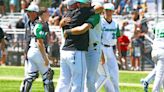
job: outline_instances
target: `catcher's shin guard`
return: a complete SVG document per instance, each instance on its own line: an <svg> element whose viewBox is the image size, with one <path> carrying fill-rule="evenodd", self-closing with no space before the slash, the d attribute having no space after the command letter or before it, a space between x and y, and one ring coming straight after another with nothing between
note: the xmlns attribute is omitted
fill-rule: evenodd
<svg viewBox="0 0 164 92"><path fill-rule="evenodd" d="M23 82L23 84L21 84L20 92L30 92L32 84L33 81L30 79L25 79Z"/></svg>
<svg viewBox="0 0 164 92"><path fill-rule="evenodd" d="M20 92L30 92L33 81L37 78L38 78L39 75L38 72L32 72L34 73L30 73L28 74L30 78L28 78L24 79L23 83L22 83L20 88Z"/></svg>
<svg viewBox="0 0 164 92"><path fill-rule="evenodd" d="M45 92L54 92L54 85L53 81L49 82L48 84L44 84L44 86Z"/></svg>
<svg viewBox="0 0 164 92"><path fill-rule="evenodd" d="M43 81L44 81L44 86L45 92L54 92L54 86L53 79L54 71L50 69L44 74L42 75L46 77L45 78Z"/></svg>

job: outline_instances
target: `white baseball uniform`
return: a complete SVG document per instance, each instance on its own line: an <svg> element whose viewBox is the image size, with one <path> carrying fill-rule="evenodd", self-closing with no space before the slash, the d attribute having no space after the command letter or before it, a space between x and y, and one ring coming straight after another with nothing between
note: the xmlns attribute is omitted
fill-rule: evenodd
<svg viewBox="0 0 164 92"><path fill-rule="evenodd" d="M111 23L108 23L106 19L102 17L101 19L102 33L102 40L101 42L102 46L102 50L104 54L105 59L105 63L108 67L108 71L113 85L115 91L113 92L119 92L119 73L117 61L116 57L113 50L113 46L115 46L117 42L117 36L120 35L119 28L118 24L117 24L113 19ZM107 81L105 85L106 91L106 92L110 92L109 91L107 91L111 89L109 83L109 81Z"/></svg>
<svg viewBox="0 0 164 92"><path fill-rule="evenodd" d="M88 91L86 92L96 92L95 84L96 80L97 72L98 65L100 61L101 53L101 48L100 50L101 44L101 22L99 22L94 28L89 30L89 44L88 51L86 53L86 60L87 72L86 79Z"/></svg>
<svg viewBox="0 0 164 92"><path fill-rule="evenodd" d="M164 65L164 25L163 27L164 22L162 22L158 23L155 27L155 31L154 29L155 33L155 38L153 43L153 47L152 56L153 60L158 60L154 63L156 63L156 69L155 67L156 71L156 74L154 83L153 87L153 91L151 92L160 92L160 86L162 85L164 74L164 67L163 69Z"/></svg>

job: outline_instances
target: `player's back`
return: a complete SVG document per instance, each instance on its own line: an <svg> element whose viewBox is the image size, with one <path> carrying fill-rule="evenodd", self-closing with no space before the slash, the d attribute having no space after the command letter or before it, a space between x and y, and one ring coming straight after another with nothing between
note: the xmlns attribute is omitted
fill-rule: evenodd
<svg viewBox="0 0 164 92"><path fill-rule="evenodd" d="M67 25L63 27L64 30L73 28L79 26L80 26L92 15L94 15L94 11L92 11L93 7L86 7L82 8L79 8L74 10L70 10L66 13L65 17L69 17L71 18L71 22ZM89 44L89 32L87 31L86 33L79 35L72 35L67 37L65 41L65 45L63 46L63 50L78 50L87 51Z"/></svg>
<svg viewBox="0 0 164 92"><path fill-rule="evenodd" d="M81 26L90 16L94 14L94 13L93 9L92 11L93 7L83 7L85 8L80 8L68 10L68 12L63 16L66 17L70 17L71 18L71 22L68 22L70 23L62 28L64 29L70 29L77 26Z"/></svg>

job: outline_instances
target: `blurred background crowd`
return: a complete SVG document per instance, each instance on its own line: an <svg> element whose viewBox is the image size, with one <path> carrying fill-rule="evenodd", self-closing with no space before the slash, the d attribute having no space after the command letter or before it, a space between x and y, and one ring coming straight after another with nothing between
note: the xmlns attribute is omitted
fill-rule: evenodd
<svg viewBox="0 0 164 92"><path fill-rule="evenodd" d="M153 31L153 26L158 22L163 20L164 18L162 12L164 5L164 0L102 0L103 3L112 2L115 6L115 10L114 14L113 19L117 21L119 25L121 32L121 37L117 40L120 42L121 46L121 51L123 51L127 52L127 55L122 55L121 57L116 54L118 57L118 64L120 67L120 69L133 70L145 70L147 67L147 70L151 69L155 66L154 65L153 61L151 60L152 42L154 36ZM62 3L64 1L60 0L0 0L0 27L2 28L6 35L5 36L6 42L5 40L6 45L5 60L5 64L3 65L23 65L24 63L24 56L23 54L25 46L25 24L27 21L25 10L31 3L48 7L48 10L50 14L49 23L50 32L48 46L48 51L52 62L52 66L59 66L60 56L61 34L61 28L59 28L59 23L62 17L62 16L67 10L66 6ZM133 54L134 51L138 54L134 56ZM2 56L0 52L0 58ZM1 63L2 61L2 57L1 59ZM139 26L137 27L134 26ZM133 30L138 30L136 31Z"/></svg>

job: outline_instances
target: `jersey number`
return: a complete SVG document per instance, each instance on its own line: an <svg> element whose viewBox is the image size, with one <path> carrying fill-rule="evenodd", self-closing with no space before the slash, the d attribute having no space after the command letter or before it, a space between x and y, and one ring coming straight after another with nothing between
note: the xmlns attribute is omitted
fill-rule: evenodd
<svg viewBox="0 0 164 92"><path fill-rule="evenodd" d="M116 34L114 33L112 33L112 39L116 39Z"/></svg>

